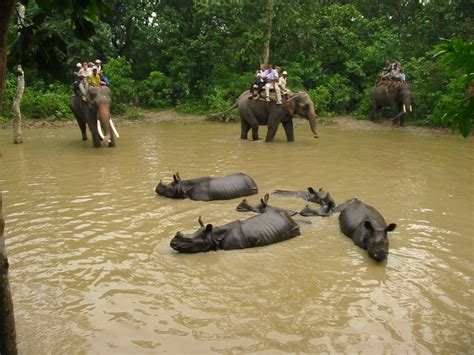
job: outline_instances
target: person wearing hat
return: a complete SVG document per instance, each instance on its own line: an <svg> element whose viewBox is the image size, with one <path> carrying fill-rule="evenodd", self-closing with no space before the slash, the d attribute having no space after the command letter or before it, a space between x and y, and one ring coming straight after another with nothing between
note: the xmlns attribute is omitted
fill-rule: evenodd
<svg viewBox="0 0 474 355"><path fill-rule="evenodd" d="M79 76L80 84L79 82L79 87L81 95L82 100L85 101L86 96L88 89L88 82L87 78L91 75L91 71L89 69L88 64L87 62L83 62L82 67L77 74Z"/></svg>
<svg viewBox="0 0 474 355"><path fill-rule="evenodd" d="M289 90L287 87L287 79L288 75L287 71L283 71L282 74L282 75L279 79L278 86L280 87L282 95L283 94L285 94L289 92Z"/></svg>
<svg viewBox="0 0 474 355"><path fill-rule="evenodd" d="M99 76L102 73L101 62L99 59L96 59L95 62L95 66L97 69Z"/></svg>

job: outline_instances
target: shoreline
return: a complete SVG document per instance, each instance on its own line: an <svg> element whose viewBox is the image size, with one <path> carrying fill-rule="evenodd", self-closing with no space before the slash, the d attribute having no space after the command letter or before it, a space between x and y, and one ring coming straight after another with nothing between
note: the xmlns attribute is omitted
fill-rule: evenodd
<svg viewBox="0 0 474 355"><path fill-rule="evenodd" d="M385 132L394 130L422 134L429 134L433 135L446 134L452 135L451 129L447 128L423 126L407 125L403 127L393 127L390 118L376 123L368 120L360 120L353 116L347 115L341 115L339 116L327 117L319 118L318 127L333 127L346 130L363 131L381 131ZM145 123L171 122L186 123L201 123L214 122L219 123L216 121L208 121L206 115L199 115L180 113L173 110L166 110L162 111L140 111L141 117L137 119L129 119L122 115L114 117L115 122L124 126L137 125ZM59 128L71 126L77 126L76 120L55 120L55 121L44 119L22 119L22 129L53 128ZM13 121L0 125L0 129L4 130L13 128ZM307 124L302 118L296 118L293 123L298 126ZM228 124L223 122L221 124Z"/></svg>

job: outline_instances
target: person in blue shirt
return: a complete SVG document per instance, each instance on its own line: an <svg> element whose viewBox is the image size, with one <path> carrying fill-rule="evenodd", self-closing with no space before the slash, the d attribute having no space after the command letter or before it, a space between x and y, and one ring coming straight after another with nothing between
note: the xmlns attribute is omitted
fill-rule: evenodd
<svg viewBox="0 0 474 355"><path fill-rule="evenodd" d="M279 85L278 86L279 79L279 75L277 71L278 70L273 69L272 65L268 65L265 88L266 98L266 102L270 102L269 92L272 87L275 91L277 96L277 105L281 105L282 103L281 91Z"/></svg>

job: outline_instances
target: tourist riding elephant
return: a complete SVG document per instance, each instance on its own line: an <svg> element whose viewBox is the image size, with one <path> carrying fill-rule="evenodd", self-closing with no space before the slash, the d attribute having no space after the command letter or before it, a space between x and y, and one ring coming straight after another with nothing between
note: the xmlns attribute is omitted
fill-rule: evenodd
<svg viewBox="0 0 474 355"><path fill-rule="evenodd" d="M90 87L87 93L85 102L79 95L72 96L70 103L70 107L79 125L82 135L82 140L87 140L86 123L89 128L91 133L94 147L99 147L103 146L116 147L115 138L119 136L110 116L111 91L108 87L103 86L101 87Z"/></svg>
<svg viewBox="0 0 474 355"><path fill-rule="evenodd" d="M400 126L404 126L405 117L405 113L412 111L411 101L412 95L412 88L408 83L402 82L396 82L389 84L384 84L376 85L372 91L373 109L371 114L371 118L374 122L379 119L379 110L383 107L391 106L394 116L392 119L393 124Z"/></svg>
<svg viewBox="0 0 474 355"><path fill-rule="evenodd" d="M251 128L252 132L252 140L259 140L258 129L260 125L267 125L268 129L265 141L270 143L274 138L280 123L283 125L286 135L288 141L294 141L293 115L297 114L308 120L314 138L318 138L319 136L316 130L316 116L314 104L308 94L305 92L294 93L291 97L283 97L282 104L278 105L274 102L266 102L261 100L249 99L250 92L245 90L240 96L234 105L222 113L225 113L235 108L239 109L241 120L241 139L247 139L248 133ZM215 114L211 116L217 116L220 114Z"/></svg>

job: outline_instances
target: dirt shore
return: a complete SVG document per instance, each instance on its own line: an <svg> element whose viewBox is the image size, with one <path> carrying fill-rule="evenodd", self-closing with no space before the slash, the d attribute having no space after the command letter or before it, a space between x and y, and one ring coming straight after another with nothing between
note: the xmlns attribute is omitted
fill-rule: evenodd
<svg viewBox="0 0 474 355"><path fill-rule="evenodd" d="M352 116L335 116L328 118L318 119L318 125L326 127L335 127L347 130L374 131L385 131L400 130L422 134L452 134L449 128L425 127L410 125L403 127L394 127L389 119L379 123L375 123L367 120L359 120ZM166 121L170 121L183 123L192 122L205 122L207 118L205 115L195 115L179 113L173 110L157 111L140 111L138 119L129 119L122 116L117 116L113 118L117 123L123 126L136 125L144 123L150 123ZM72 126L78 125L75 120L60 120L54 121L38 119L24 119L22 122L22 128L27 129L41 128L46 127L50 128ZM0 126L1 129L11 129L13 124L10 122ZM301 125L308 124L302 119L295 119L295 125Z"/></svg>

